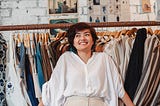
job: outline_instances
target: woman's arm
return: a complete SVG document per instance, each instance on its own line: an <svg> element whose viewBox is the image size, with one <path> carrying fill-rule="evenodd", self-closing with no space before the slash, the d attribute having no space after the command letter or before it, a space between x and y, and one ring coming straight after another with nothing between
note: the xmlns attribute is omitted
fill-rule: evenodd
<svg viewBox="0 0 160 106"><path fill-rule="evenodd" d="M125 93L122 99L122 100L125 104L127 106L135 106L126 92Z"/></svg>

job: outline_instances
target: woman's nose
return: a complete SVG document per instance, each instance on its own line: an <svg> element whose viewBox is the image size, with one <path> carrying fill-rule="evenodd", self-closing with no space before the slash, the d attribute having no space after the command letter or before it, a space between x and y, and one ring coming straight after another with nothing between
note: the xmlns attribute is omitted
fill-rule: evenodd
<svg viewBox="0 0 160 106"><path fill-rule="evenodd" d="M81 34L80 39L85 39L85 37L86 36L82 35Z"/></svg>

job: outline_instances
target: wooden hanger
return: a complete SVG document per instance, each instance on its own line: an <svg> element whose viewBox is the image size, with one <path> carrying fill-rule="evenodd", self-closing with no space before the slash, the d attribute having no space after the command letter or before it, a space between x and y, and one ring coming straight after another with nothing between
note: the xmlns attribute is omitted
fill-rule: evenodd
<svg viewBox="0 0 160 106"><path fill-rule="evenodd" d="M35 34L35 37L36 45L39 41L40 33L38 32Z"/></svg>
<svg viewBox="0 0 160 106"><path fill-rule="evenodd" d="M16 35L14 35L14 39L16 43L16 45L20 44L21 42L20 34L19 33Z"/></svg>
<svg viewBox="0 0 160 106"><path fill-rule="evenodd" d="M96 34L98 36L100 36L100 32L97 31Z"/></svg>
<svg viewBox="0 0 160 106"><path fill-rule="evenodd" d="M127 31L125 35L128 35L130 37L136 36L135 32L136 33L137 32L137 28L132 28L131 30Z"/></svg>
<svg viewBox="0 0 160 106"><path fill-rule="evenodd" d="M158 35L159 31L160 30L156 29L153 34L156 35Z"/></svg>
<svg viewBox="0 0 160 106"><path fill-rule="evenodd" d="M120 35L126 35L126 33L130 30L125 29L120 31Z"/></svg>
<svg viewBox="0 0 160 106"><path fill-rule="evenodd" d="M109 36L111 32L109 31L105 31L104 36Z"/></svg>
<svg viewBox="0 0 160 106"><path fill-rule="evenodd" d="M45 44L45 33L42 33L42 44Z"/></svg>
<svg viewBox="0 0 160 106"><path fill-rule="evenodd" d="M42 42L42 33L38 33L38 42Z"/></svg>
<svg viewBox="0 0 160 106"><path fill-rule="evenodd" d="M158 30L158 34L156 35L160 35L160 30Z"/></svg>
<svg viewBox="0 0 160 106"><path fill-rule="evenodd" d="M23 35L24 39L24 46L27 48L31 47L30 46L30 37L29 33L27 34L25 34Z"/></svg>
<svg viewBox="0 0 160 106"><path fill-rule="evenodd" d="M115 34L114 38L118 38L121 34L120 35L121 31L117 31Z"/></svg>
<svg viewBox="0 0 160 106"><path fill-rule="evenodd" d="M100 42L108 42L110 40L110 36L111 32L109 31L104 31L106 32L102 32L100 38L97 40Z"/></svg>
<svg viewBox="0 0 160 106"><path fill-rule="evenodd" d="M147 28L147 34L152 35L153 35L153 30L151 28Z"/></svg>
<svg viewBox="0 0 160 106"><path fill-rule="evenodd" d="M45 35L45 43L49 44L48 43L49 39L49 34L48 31Z"/></svg>
<svg viewBox="0 0 160 106"><path fill-rule="evenodd" d="M23 42L23 36L24 34L21 36L19 32L17 35L18 43Z"/></svg>
<svg viewBox="0 0 160 106"><path fill-rule="evenodd" d="M118 31L114 31L110 33L110 38L113 37L113 38L117 37L117 33L120 33Z"/></svg>
<svg viewBox="0 0 160 106"><path fill-rule="evenodd" d="M61 32L58 32L56 36L57 39L60 39L63 35L65 33Z"/></svg>

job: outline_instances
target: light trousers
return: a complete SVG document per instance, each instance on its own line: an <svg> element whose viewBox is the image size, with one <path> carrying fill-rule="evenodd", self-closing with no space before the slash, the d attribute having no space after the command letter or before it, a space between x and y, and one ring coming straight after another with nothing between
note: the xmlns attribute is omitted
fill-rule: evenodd
<svg viewBox="0 0 160 106"><path fill-rule="evenodd" d="M103 99L95 97L87 97L75 96L71 96L73 97L68 97L64 105L65 106L107 106L103 100Z"/></svg>

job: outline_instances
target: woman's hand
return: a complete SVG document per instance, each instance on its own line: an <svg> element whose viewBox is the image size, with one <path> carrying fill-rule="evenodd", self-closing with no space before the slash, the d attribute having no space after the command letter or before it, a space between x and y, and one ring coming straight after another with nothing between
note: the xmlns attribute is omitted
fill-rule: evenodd
<svg viewBox="0 0 160 106"><path fill-rule="evenodd" d="M126 92L125 93L122 99L122 100L125 104L127 106L135 106Z"/></svg>

